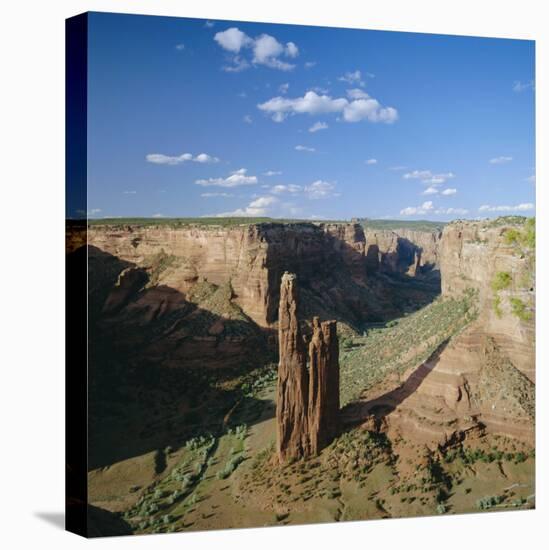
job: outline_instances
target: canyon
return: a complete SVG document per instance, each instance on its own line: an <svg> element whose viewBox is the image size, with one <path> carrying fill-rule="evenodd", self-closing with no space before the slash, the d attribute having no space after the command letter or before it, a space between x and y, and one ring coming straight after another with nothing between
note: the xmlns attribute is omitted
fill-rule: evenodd
<svg viewBox="0 0 549 550"><path fill-rule="evenodd" d="M75 254L87 253L89 280L90 428L90 492L93 505L125 516L134 532L162 531L158 513L144 510L156 506L175 512L177 529L246 525L240 518L251 506L255 520L273 524L321 521L323 517L351 519L432 513L438 510L470 511L482 491L495 491L503 479L517 479L526 488L516 497L528 507L533 477L535 366L535 249L530 239L533 225L522 217L471 222L458 221L428 231L406 228L381 229L361 223L278 222L206 225L198 223L94 223L69 234L67 262ZM405 483L418 487L422 470L447 472L439 479L436 474L407 505L398 495ZM212 521L199 515L190 499L206 490L212 499ZM318 467L323 481L309 490L305 469ZM382 504L363 491L374 492L378 477L386 476ZM471 473L465 465L472 455L488 458ZM175 488L179 470L190 479L182 490ZM462 495L449 479L458 479L472 490ZM169 505L160 490L182 493ZM305 497L289 497L289 491L302 487ZM499 457L512 456L517 465L510 468ZM201 471L198 477L187 465L193 459ZM222 491L226 478L232 492ZM355 493L365 497L354 504Z"/></svg>

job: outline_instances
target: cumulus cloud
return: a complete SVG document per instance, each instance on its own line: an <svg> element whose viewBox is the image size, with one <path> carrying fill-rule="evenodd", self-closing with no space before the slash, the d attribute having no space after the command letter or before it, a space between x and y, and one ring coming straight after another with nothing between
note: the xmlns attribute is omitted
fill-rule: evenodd
<svg viewBox="0 0 549 550"><path fill-rule="evenodd" d="M295 43L288 41L285 45L281 43L274 37L265 33L253 38L249 36L235 27L232 27L215 34L214 39L224 50L232 54L231 60L231 64L222 68L229 72L238 72L248 68L250 64L257 65L261 65L285 71L291 70L296 66L281 59L281 57L294 58L298 56L299 50ZM251 53L251 59L249 62L242 52L247 51L248 49Z"/></svg>
<svg viewBox="0 0 549 550"><path fill-rule="evenodd" d="M266 216L269 211L269 207L278 202L278 198L271 196L262 196L253 200L246 206L242 208L239 208L233 211L216 214L214 217L251 217Z"/></svg>
<svg viewBox="0 0 549 550"><path fill-rule="evenodd" d="M164 214L160 213L156 213L151 216L154 218L163 218L165 217Z"/></svg>
<svg viewBox="0 0 549 550"><path fill-rule="evenodd" d="M362 90L358 88L353 88L355 89L351 89L347 90L347 96L351 99L366 99L370 96L367 93Z"/></svg>
<svg viewBox="0 0 549 550"><path fill-rule="evenodd" d="M265 172L264 171L263 175L266 176L270 177L271 176L281 175L283 173L280 171L269 170Z"/></svg>
<svg viewBox="0 0 549 550"><path fill-rule="evenodd" d="M500 156L490 159L489 162L491 164L502 164L510 162L514 159L510 156Z"/></svg>
<svg viewBox="0 0 549 550"><path fill-rule="evenodd" d="M514 92L519 93L529 89L534 90L535 88L533 79L527 82L524 82L524 83L519 80L515 80L512 88Z"/></svg>
<svg viewBox="0 0 549 550"><path fill-rule="evenodd" d="M371 158L367 160L364 162L368 165L374 165L378 163L377 159L373 158Z"/></svg>
<svg viewBox="0 0 549 550"><path fill-rule="evenodd" d="M211 186L228 187L226 188L257 184L258 180L256 176L247 176L247 169L242 168L231 173L231 175L226 178L218 178L200 179L195 181L195 184L203 186Z"/></svg>
<svg viewBox="0 0 549 550"><path fill-rule="evenodd" d="M328 128L328 124L318 121L311 126L308 131L312 133L314 133L321 130L326 129Z"/></svg>
<svg viewBox="0 0 549 550"><path fill-rule="evenodd" d="M276 185L270 188L270 192L276 194L282 194L287 193L294 194L298 193L302 190L301 186L293 184L282 184Z"/></svg>
<svg viewBox="0 0 549 550"><path fill-rule="evenodd" d="M404 179L412 179L419 180L423 183L431 186L435 186L444 183L449 179L455 178L455 174L451 172L443 173L434 173L430 170L415 170L405 173L403 176Z"/></svg>
<svg viewBox="0 0 549 550"><path fill-rule="evenodd" d="M527 211L532 210L535 208L533 203L522 203L514 206L508 205L500 205L496 206L488 205L482 205L479 209L480 212L500 212L523 211Z"/></svg>
<svg viewBox="0 0 549 550"><path fill-rule="evenodd" d="M182 43L180 43L175 46L175 49L179 51L183 51L185 49L185 45Z"/></svg>
<svg viewBox="0 0 549 550"><path fill-rule="evenodd" d="M204 25L205 28L213 28L215 26L215 22L213 21L207 20Z"/></svg>
<svg viewBox="0 0 549 550"><path fill-rule="evenodd" d="M439 192L439 191L436 187L432 186L431 186L427 188L422 192L423 195L438 194Z"/></svg>
<svg viewBox="0 0 549 550"><path fill-rule="evenodd" d="M337 78L340 81L345 82L349 84L355 84L360 86L364 86L365 84L362 79L361 70L357 70L353 72L347 72L342 76Z"/></svg>
<svg viewBox="0 0 549 550"><path fill-rule="evenodd" d="M258 105L259 109L270 115L275 122L282 122L288 115L301 114L317 115L321 114L340 113L345 122L356 122L364 120L375 122L394 123L398 118L398 111L392 107L382 107L375 98L349 100L345 98L333 98L328 95L320 95L310 89L303 97L289 98L278 96Z"/></svg>
<svg viewBox="0 0 549 550"><path fill-rule="evenodd" d="M447 188L442 191L441 194L447 196L455 195L457 193L457 189L455 188Z"/></svg>
<svg viewBox="0 0 549 550"><path fill-rule="evenodd" d="M304 67L307 69L309 69L315 66L316 66L317 63L314 61L309 61L304 63Z"/></svg>
<svg viewBox="0 0 549 550"><path fill-rule="evenodd" d="M189 153L184 153L177 156L169 156L164 154L155 153L146 155L146 161L154 164L173 165L178 165L190 161L201 163L215 163L220 162L218 158L205 153L201 153L195 156Z"/></svg>
<svg viewBox="0 0 549 550"><path fill-rule="evenodd" d="M427 214L433 211L434 206L432 201L425 201L422 205L414 207L407 207L401 210L399 214L406 216L418 215L422 215Z"/></svg>
<svg viewBox="0 0 549 550"><path fill-rule="evenodd" d="M329 182L321 180L316 180L316 181L307 186L305 186L304 191L309 199L317 200L326 198L339 196L339 193L335 193L335 185Z"/></svg>
<svg viewBox="0 0 549 550"><path fill-rule="evenodd" d="M290 85L288 84L290 83L284 83L280 85L278 89L279 89L280 93L285 94L287 93Z"/></svg>
<svg viewBox="0 0 549 550"><path fill-rule="evenodd" d="M243 121L248 124L252 124L253 121L251 116L250 115L246 115L243 117Z"/></svg>

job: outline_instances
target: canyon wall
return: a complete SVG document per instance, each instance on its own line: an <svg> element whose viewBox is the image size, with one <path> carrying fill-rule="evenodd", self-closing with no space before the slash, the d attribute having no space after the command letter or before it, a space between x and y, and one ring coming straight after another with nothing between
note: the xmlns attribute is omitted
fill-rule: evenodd
<svg viewBox="0 0 549 550"><path fill-rule="evenodd" d="M377 272L396 274L420 275L423 271L438 268L437 248L439 239L437 233L403 230L398 233L391 231L365 232L360 224L265 223L228 227L188 226L175 227L163 226L90 226L88 236L88 244L123 261L145 270L152 275L157 286L163 285L186 295L197 283L206 281L215 285L231 284L232 300L249 317L261 327L271 327L276 320L279 296L279 282L283 272L287 270L298 274L307 282L312 295L308 301L312 309L303 313L310 316L327 313L351 323L359 323L375 300L373 296L367 297L359 287L364 288L370 274Z"/></svg>
<svg viewBox="0 0 549 550"><path fill-rule="evenodd" d="M495 224L488 222L455 222L445 227L441 241L439 253L441 272L441 284L443 296L459 296L466 288L473 288L478 292L479 310L479 327L494 340L509 357L514 365L532 380L534 380L535 356L534 339L535 335L534 314L534 251L523 249L515 242L508 242L508 231L524 231L523 225L503 224ZM526 307L522 313L516 308L522 304Z"/></svg>
<svg viewBox="0 0 549 550"><path fill-rule="evenodd" d="M339 352L336 321L319 321L318 316L313 319L313 332L307 346L301 332L298 317L298 298L297 279L294 274L284 273L281 279L279 311L279 360L276 415L277 421L277 453L281 462L291 459L295 459L315 455L332 441L339 428ZM308 367L306 348L308 347Z"/></svg>

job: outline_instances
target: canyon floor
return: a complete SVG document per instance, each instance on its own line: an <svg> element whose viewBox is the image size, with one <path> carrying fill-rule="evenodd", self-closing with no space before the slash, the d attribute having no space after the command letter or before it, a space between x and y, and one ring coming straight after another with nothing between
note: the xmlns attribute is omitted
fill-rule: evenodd
<svg viewBox="0 0 549 550"><path fill-rule="evenodd" d="M184 299L161 286L172 277L167 266L144 290L99 315L92 327L92 361L96 368L90 371L90 449L88 481L91 531L96 534L155 533L240 527L251 527L523 509L535 507L535 457L532 432L534 383L509 362L504 338L494 339L486 327L486 312L478 289L467 286L463 292L441 295L437 276L412 277L407 273L380 273L370 276L365 296L376 294L378 310L358 325L354 317L339 333L342 428L339 436L316 457L280 464L275 457L275 423L277 359L268 333L259 331L221 286L200 282ZM231 331L230 345L251 341L245 354L226 347L229 366L221 369L204 346L215 339L220 316L225 320L220 330ZM155 301L162 291L169 304L146 316L135 304ZM196 349L173 344L188 326L207 328L193 332ZM113 282L126 267L127 263L101 255L113 268ZM313 283L303 290L314 305L317 291ZM191 351L187 368L173 368ZM508 418L514 419L508 431L496 429ZM108 304L120 295L104 292L103 301ZM469 363L477 369L468 374L458 363ZM198 309L188 309L187 296L199 305ZM386 306L391 313L384 319L378 313ZM346 282L345 291L355 288Z"/></svg>

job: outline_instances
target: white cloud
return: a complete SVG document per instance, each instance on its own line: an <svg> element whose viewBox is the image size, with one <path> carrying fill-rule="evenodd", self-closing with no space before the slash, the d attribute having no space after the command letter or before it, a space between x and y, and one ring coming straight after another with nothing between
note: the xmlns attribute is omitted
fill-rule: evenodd
<svg viewBox="0 0 549 550"><path fill-rule="evenodd" d="M345 82L349 84L356 84L360 86L364 86L365 85L362 79L361 70L357 70L353 72L348 72L346 73L342 76L337 79L340 81Z"/></svg>
<svg viewBox="0 0 549 550"><path fill-rule="evenodd" d="M445 208L440 208L436 210L435 209L435 214L446 215L464 215L468 213L469 212L467 209L450 207L450 208L443 209Z"/></svg>
<svg viewBox="0 0 549 550"><path fill-rule="evenodd" d="M123 191L123 194L130 195L138 193L134 190L125 190L127 191Z"/></svg>
<svg viewBox="0 0 549 550"><path fill-rule="evenodd" d="M442 191L441 194L447 196L455 195L457 193L457 189L455 188L447 188Z"/></svg>
<svg viewBox="0 0 549 550"><path fill-rule="evenodd" d="M322 199L326 198L339 196L339 193L334 192L335 188L335 184L322 180L318 180L303 188L308 198L313 200Z"/></svg>
<svg viewBox="0 0 549 550"><path fill-rule="evenodd" d="M269 207L278 202L278 198L271 196L263 196L255 199L246 206L247 207L237 209L233 211L216 214L215 217L253 217L266 216L269 211Z"/></svg>
<svg viewBox="0 0 549 550"><path fill-rule="evenodd" d="M355 89L351 89L347 90L347 96L351 99L366 99L370 96L367 93L362 90L358 88L353 88Z"/></svg>
<svg viewBox="0 0 549 550"><path fill-rule="evenodd" d="M256 176L247 176L247 169L243 168L231 173L231 175L226 178L218 178L200 179L195 181L195 184L203 186L211 186L228 187L226 188L248 185L253 185L257 184L258 180Z"/></svg>
<svg viewBox="0 0 549 550"><path fill-rule="evenodd" d="M519 93L524 91L530 89L534 90L535 88L533 79L528 82L524 82L524 83L519 80L516 81L514 81L512 89L514 90L512 91Z"/></svg>
<svg viewBox="0 0 549 550"><path fill-rule="evenodd" d="M250 115L246 115L243 117L243 121L248 124L252 124L253 121L251 116Z"/></svg>
<svg viewBox="0 0 549 550"><path fill-rule="evenodd" d="M215 24L215 22L213 21L207 20L204 25L205 28L213 28Z"/></svg>
<svg viewBox="0 0 549 550"><path fill-rule="evenodd" d="M309 69L315 66L316 66L317 62L315 61L309 61L304 63L304 67L307 69Z"/></svg>
<svg viewBox="0 0 549 550"><path fill-rule="evenodd" d="M205 153L201 153L193 157L193 155L189 153L184 153L178 156L170 156L157 153L146 155L146 161L154 164L173 165L177 165L189 161L201 163L215 163L220 162L218 158Z"/></svg>
<svg viewBox="0 0 549 550"><path fill-rule="evenodd" d="M422 205L415 207L407 207L401 210L400 214L405 216L418 215L422 215L426 214L430 212L434 209L433 201L425 201Z"/></svg>
<svg viewBox="0 0 549 550"><path fill-rule="evenodd" d="M285 55L289 57L294 58L298 56L299 54L299 50L297 46L292 42L288 42L286 45L285 51Z"/></svg>
<svg viewBox="0 0 549 550"><path fill-rule="evenodd" d="M298 145L294 147L296 151L310 152L314 152L317 150L314 148L301 145Z"/></svg>
<svg viewBox="0 0 549 550"><path fill-rule="evenodd" d="M201 153L192 159L194 162L205 163L215 163L219 161L220 160L216 157L212 157L212 156L205 153Z"/></svg>
<svg viewBox="0 0 549 550"><path fill-rule="evenodd" d="M185 49L185 45L182 43L180 43L175 46L175 48L176 50L181 51Z"/></svg>
<svg viewBox="0 0 549 550"><path fill-rule="evenodd" d="M479 209L480 212L499 212L522 211L534 210L534 203L522 203L514 206L504 205L495 206L489 205L482 205Z"/></svg>
<svg viewBox="0 0 549 550"><path fill-rule="evenodd" d="M152 215L153 218L162 218L166 217L164 215L160 213L157 213Z"/></svg>
<svg viewBox="0 0 549 550"><path fill-rule="evenodd" d="M327 95L320 95L313 91L307 91L303 97L289 98L278 96L258 105L259 109L270 115L275 122L282 122L289 114L318 114L341 113L346 122L356 122L367 119L371 122L379 122L392 123L398 119L398 112L393 107L382 107L378 101L374 98L349 100L345 98L333 98Z"/></svg>
<svg viewBox="0 0 549 550"><path fill-rule="evenodd" d="M285 185L279 184L281 185L276 185L271 188L270 191L271 193L278 194L288 193L293 194L299 193L302 189L300 186L292 184Z"/></svg>
<svg viewBox="0 0 549 550"><path fill-rule="evenodd" d="M364 162L368 165L374 165L378 163L377 159L373 158L371 158L367 160Z"/></svg>
<svg viewBox="0 0 549 550"><path fill-rule="evenodd" d="M404 179L418 179L423 183L431 186L435 186L441 184L445 182L449 179L455 178L455 174L451 172L434 174L431 170L415 170L405 173L403 176Z"/></svg>
<svg viewBox="0 0 549 550"><path fill-rule="evenodd" d="M200 196L204 198L208 198L223 197L227 198L228 197L233 197L234 195L230 193L222 192L209 192L205 193L202 193Z"/></svg>
<svg viewBox="0 0 549 550"><path fill-rule="evenodd" d="M434 186L430 186L422 192L423 195L438 194L439 190L435 187Z"/></svg>
<svg viewBox="0 0 549 550"><path fill-rule="evenodd" d="M285 94L287 93L290 85L288 84L290 83L284 83L280 85L278 89L279 89L280 93Z"/></svg>
<svg viewBox="0 0 549 550"><path fill-rule="evenodd" d="M214 40L224 49L237 54L243 47L249 46L252 41L252 39L236 27L232 27L224 31L215 33Z"/></svg>
<svg viewBox="0 0 549 550"><path fill-rule="evenodd" d="M510 162L514 159L510 156L500 156L490 159L489 162L491 164L502 164Z"/></svg>
<svg viewBox="0 0 549 550"><path fill-rule="evenodd" d="M314 133L321 130L326 129L328 128L328 124L318 121L311 126L308 131L312 133Z"/></svg>
<svg viewBox="0 0 549 550"><path fill-rule="evenodd" d="M230 72L239 72L249 67L250 61L238 54L246 49L251 50L252 54L251 63L255 65L261 65L285 71L291 70L296 66L280 59L282 56L293 58L298 56L299 50L295 43L289 41L284 45L271 35L266 34L262 34L256 38L252 38L234 26L224 31L215 34L214 39L223 49L233 54L230 65L223 67L224 70Z"/></svg>
<svg viewBox="0 0 549 550"><path fill-rule="evenodd" d="M264 171L263 175L266 176L270 177L271 176L281 175L283 173L280 171L269 170L265 172Z"/></svg>

